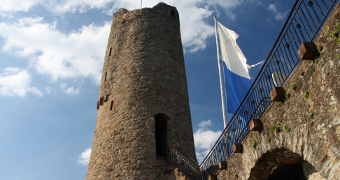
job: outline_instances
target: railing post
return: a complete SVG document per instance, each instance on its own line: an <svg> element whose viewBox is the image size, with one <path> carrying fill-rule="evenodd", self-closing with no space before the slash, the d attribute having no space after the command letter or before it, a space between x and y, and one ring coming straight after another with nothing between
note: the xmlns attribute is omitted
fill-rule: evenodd
<svg viewBox="0 0 340 180"><path fill-rule="evenodd" d="M274 87L270 93L271 99L273 101L283 101L285 97L285 91L283 87Z"/></svg>
<svg viewBox="0 0 340 180"><path fill-rule="evenodd" d="M249 124L250 131L260 131L262 129L263 125L262 121L258 119L253 119Z"/></svg>
<svg viewBox="0 0 340 180"><path fill-rule="evenodd" d="M240 143L235 143L233 146L233 152L236 153L242 153L243 151L243 145Z"/></svg>
<svg viewBox="0 0 340 180"><path fill-rule="evenodd" d="M314 42L302 42L298 50L298 54L299 54L301 60L314 60L314 59L316 56L318 52L318 51Z"/></svg>
<svg viewBox="0 0 340 180"><path fill-rule="evenodd" d="M217 180L217 176L215 175L209 175L208 180Z"/></svg>

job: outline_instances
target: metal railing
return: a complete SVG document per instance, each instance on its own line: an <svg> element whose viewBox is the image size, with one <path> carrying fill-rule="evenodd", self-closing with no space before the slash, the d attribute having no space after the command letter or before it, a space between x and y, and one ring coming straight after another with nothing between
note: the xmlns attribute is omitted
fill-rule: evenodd
<svg viewBox="0 0 340 180"><path fill-rule="evenodd" d="M233 152L231 147L236 143L242 142L250 132L248 123L253 119L260 118L268 108L271 103L270 98L270 92L274 87L283 86L297 66L301 61L297 52L302 42L309 42L314 41L320 29L323 25L329 14L338 0L296 0L294 5L277 39L260 71L242 102L217 141L201 164L198 170L193 175L193 179L207 179L208 176L216 173L218 169L218 162L225 161L231 156Z"/></svg>
<svg viewBox="0 0 340 180"><path fill-rule="evenodd" d="M191 159L190 157L188 158L183 155L171 146L167 146L167 160L168 164L173 164L180 169L185 174L189 176L199 169L199 165L196 161Z"/></svg>

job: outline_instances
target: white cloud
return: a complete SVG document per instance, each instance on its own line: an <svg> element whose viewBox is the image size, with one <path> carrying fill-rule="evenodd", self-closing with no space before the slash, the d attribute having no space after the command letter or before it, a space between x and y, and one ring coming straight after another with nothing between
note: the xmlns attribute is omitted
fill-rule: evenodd
<svg viewBox="0 0 340 180"><path fill-rule="evenodd" d="M29 11L29 9L35 6L40 5L53 12L56 13L77 12L77 11L82 12L84 12L90 9L95 9L95 8L99 9L104 7L108 5L108 3L112 2L114 0L95 0L97 1L89 0L76 0L78 1L70 0L17 0L11 0L9 1L5 1L1 2L0 7L0 11L14 12L21 11Z"/></svg>
<svg viewBox="0 0 340 180"><path fill-rule="evenodd" d="M15 11L13 12L20 11L26 11L33 6L43 2L45 0L9 0L7 1L2 1L0 4L0 11Z"/></svg>
<svg viewBox="0 0 340 180"><path fill-rule="evenodd" d="M79 94L79 88L74 89L74 87L73 86L68 88L67 89L67 85L68 84L64 83L60 85L62 90L63 90L64 93L71 95L75 95Z"/></svg>
<svg viewBox="0 0 340 180"><path fill-rule="evenodd" d="M89 164L89 161L91 153L91 148L87 148L89 149L85 149L79 156L78 159L78 163L86 166Z"/></svg>
<svg viewBox="0 0 340 180"><path fill-rule="evenodd" d="M207 38L214 35L214 27L206 23L205 19L211 16L212 12L213 12L204 0L164 0L163 2L176 7L179 13L181 26L181 33L182 41L184 48L190 52L195 52L200 49L204 49L206 46L206 42ZM125 8L129 10L132 10L140 8L140 3L138 3L134 0L125 0L121 1L116 1L113 5L110 11L106 12L111 15L114 12L120 8ZM160 2L157 0L149 0L143 2L143 7L152 7L158 4Z"/></svg>
<svg viewBox="0 0 340 180"><path fill-rule="evenodd" d="M203 160L204 156L205 157L212 147L217 140L220 135L221 135L222 131L218 131L214 132L214 131L208 129L208 126L211 126L211 121L209 120L207 121L202 121L199 123L200 129L199 129L195 132L194 133L195 147L197 152L196 154L199 161Z"/></svg>
<svg viewBox="0 0 340 180"><path fill-rule="evenodd" d="M31 63L39 73L49 75L55 81L60 78L62 79L69 78L77 78L86 77L91 79L98 84L100 83L101 74L103 61L110 29L110 23L106 22L103 26L96 26L92 24L88 26L83 26L79 31L68 34L65 34L55 29L56 22L50 23L44 23L42 17L37 17L35 18L23 18L14 23L0 23L0 35L4 40L3 50L6 51L11 52L24 57L31 58Z"/></svg>
<svg viewBox="0 0 340 180"><path fill-rule="evenodd" d="M203 128L211 125L211 121L209 120L207 121L202 121L197 125Z"/></svg>
<svg viewBox="0 0 340 180"><path fill-rule="evenodd" d="M31 77L27 71L19 68L18 68L9 67L4 69L4 72L0 74L0 94L4 96L14 96L25 97L26 93L28 92L35 95L39 96L43 96L40 90L35 87L31 87L30 85L31 81Z"/></svg>
<svg viewBox="0 0 340 180"><path fill-rule="evenodd" d="M281 12L279 11L277 7L276 3L272 4L271 3L268 7L269 10L275 14L276 14L275 17L276 20L281 21L279 20L284 20L284 19L286 16L288 12L289 11Z"/></svg>
<svg viewBox="0 0 340 180"><path fill-rule="evenodd" d="M101 77L102 65L110 29L110 22L105 22L104 26L98 26L92 25L84 26L78 30L71 33L64 33L56 28L57 21L49 23L44 22L42 17L27 18L22 18L12 23L0 22L0 36L4 41L3 50L23 57L30 58L30 66L34 67L38 73L50 76L53 82L59 79L76 78L88 78L99 84ZM176 7L179 11L181 23L181 31L183 46L186 52L193 52L205 48L207 39L214 35L214 27L205 22L206 18L211 17L213 12L208 5L216 4L224 7L226 11L234 9L246 0L238 1L226 0L228 1L214 0L207 1L203 0L166 0L165 2ZM13 0L0 4L0 11L12 12L19 11L28 11L31 6L42 5L52 12L59 13L80 11L84 12L90 9L97 8L103 11L106 11L111 8L110 15L119 8L123 7L129 10L140 8L140 4L133 0L112 1L108 0L101 0L97 1L85 0L76 1L66 0L61 1L33 0L24 1L20 0ZM143 7L152 7L160 2L156 0L143 1ZM67 92L70 94L77 94L77 89L70 87Z"/></svg>
<svg viewBox="0 0 340 180"><path fill-rule="evenodd" d="M206 47L206 39L214 35L214 27L205 22L206 18L212 18L211 15L213 13L212 6L221 6L227 14L227 17L234 20L236 16L235 9L245 2L252 2L256 0L241 0L237 1L233 0L184 0L164 0L165 3L177 7L180 15L181 27L182 40L185 51L195 52ZM40 5L52 12L58 14L62 14L68 12L85 12L91 9L98 9L111 15L120 8L125 8L129 10L132 10L140 8L140 2L136 3L136 0L122 0L118 1L110 0L99 0L95 1L89 0L79 0L75 1L71 0L65 0L61 1L53 0L30 0L26 1L20 0L12 0L0 5L0 13L5 11L5 12L28 11L32 6ZM143 2L143 7L153 7L160 2L157 0L149 0Z"/></svg>

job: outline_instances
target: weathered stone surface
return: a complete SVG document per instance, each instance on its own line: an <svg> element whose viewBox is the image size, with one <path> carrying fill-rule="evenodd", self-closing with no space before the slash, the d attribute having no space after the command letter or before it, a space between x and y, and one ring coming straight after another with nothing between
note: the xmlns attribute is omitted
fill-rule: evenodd
<svg viewBox="0 0 340 180"><path fill-rule="evenodd" d="M329 180L340 179L340 114L339 110L340 92L340 64L338 56L340 52L340 47L336 39L331 38L331 35L340 21L340 8L338 4L325 24L315 41L315 43L321 55L317 59L320 63L315 63L312 61L302 61L284 87L285 91L290 94L290 98L285 100L283 104L279 103L273 103L267 111L261 118L263 125L263 131L257 132L251 132L242 143L244 147L244 152L240 154L235 154L228 158L228 170L219 170L218 179L235 179L235 173L239 179L268 179L270 176L280 164L301 164L303 168L303 173L310 179L327 179ZM290 89L290 85L294 83L298 86L295 91ZM309 97L305 98L303 95L305 91L309 92ZM257 143L256 148L251 147L254 141ZM278 132L275 128L276 126L280 127Z"/></svg>
<svg viewBox="0 0 340 180"><path fill-rule="evenodd" d="M162 113L167 116L167 144L171 146L187 157L196 160L193 137L183 53L180 35L179 16L175 7L161 3L152 8L147 8L130 11L123 9L118 10L114 15L105 58L97 108L99 108L93 141L91 156L86 177L87 180L114 179L187 179L175 166L170 172L166 160L156 157L155 122L155 115Z"/></svg>

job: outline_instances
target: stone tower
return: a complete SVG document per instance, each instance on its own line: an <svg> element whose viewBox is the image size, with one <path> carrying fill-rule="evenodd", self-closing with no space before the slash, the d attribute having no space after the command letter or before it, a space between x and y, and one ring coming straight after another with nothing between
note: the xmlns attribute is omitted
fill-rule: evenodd
<svg viewBox="0 0 340 180"><path fill-rule="evenodd" d="M196 160L189 104L184 60L180 32L179 16L175 7L161 3L152 8L147 8L130 11L123 9L118 10L114 15L106 52L97 106L98 112L90 160L86 177L87 180L110 179L161 179L166 178L166 173L169 169L167 163L167 148L170 146L188 158Z"/></svg>

